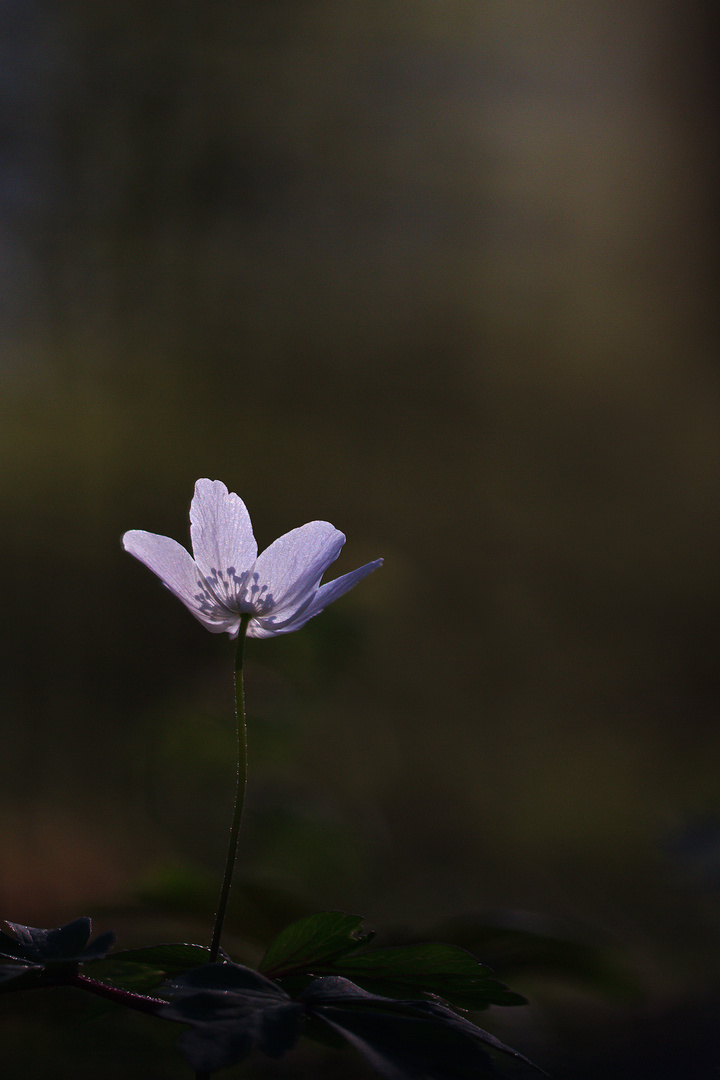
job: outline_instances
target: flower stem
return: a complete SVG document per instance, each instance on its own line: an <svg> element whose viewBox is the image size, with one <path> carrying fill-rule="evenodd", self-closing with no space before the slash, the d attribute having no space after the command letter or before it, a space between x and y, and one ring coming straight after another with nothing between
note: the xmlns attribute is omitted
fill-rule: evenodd
<svg viewBox="0 0 720 1080"><path fill-rule="evenodd" d="M235 864L247 782L247 734L244 697L243 668L244 646L247 628L250 618L248 614L243 615L238 633L235 669L235 686L237 733L237 783L235 805L230 834L227 859L217 910L209 958L210 963L217 961Z"/></svg>
<svg viewBox="0 0 720 1080"><path fill-rule="evenodd" d="M69 979L69 983L81 989L142 1012L157 1015L159 1009L167 1004L167 1000L152 997L121 989L97 981L77 973Z"/></svg>

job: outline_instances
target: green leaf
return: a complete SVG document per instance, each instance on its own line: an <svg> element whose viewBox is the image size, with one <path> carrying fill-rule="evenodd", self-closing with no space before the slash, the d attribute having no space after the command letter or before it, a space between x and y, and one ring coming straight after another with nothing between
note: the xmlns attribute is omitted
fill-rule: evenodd
<svg viewBox="0 0 720 1080"><path fill-rule="evenodd" d="M208 963L210 952L208 947L193 944L179 943L165 943L154 946L149 946L126 950L122 950L114 954L114 958L125 963L135 963L160 968L165 971L167 975L171 976Z"/></svg>
<svg viewBox="0 0 720 1080"><path fill-rule="evenodd" d="M314 974L319 967L327 966L346 954L353 952L372 939L373 934L362 932L363 917L337 912L324 912L301 919L284 929L268 948L260 965L260 970L267 975L276 978L302 973Z"/></svg>
<svg viewBox="0 0 720 1080"><path fill-rule="evenodd" d="M168 979L208 963L210 949L203 946L180 943L169 943L119 951L106 960L88 965L88 972L96 979L120 988L141 992L157 987Z"/></svg>
<svg viewBox="0 0 720 1080"><path fill-rule="evenodd" d="M381 949L341 958L328 965L338 974L359 982L363 986L376 992L395 997L409 996L424 993L436 995L460 1008L484 1009L491 1005L526 1005L526 999L510 990L492 976L491 971L468 952L455 946L437 943L420 944Z"/></svg>

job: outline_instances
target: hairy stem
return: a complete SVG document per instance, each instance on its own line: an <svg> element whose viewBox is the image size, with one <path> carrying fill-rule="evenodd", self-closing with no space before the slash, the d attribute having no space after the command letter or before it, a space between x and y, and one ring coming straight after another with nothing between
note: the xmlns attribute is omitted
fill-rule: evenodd
<svg viewBox="0 0 720 1080"><path fill-rule="evenodd" d="M210 963L217 961L235 864L247 782L247 734L244 697L243 667L244 644L250 615L243 615L238 633L235 669L235 686L237 733L237 783L235 805L230 834L227 859L217 910L209 958Z"/></svg>
<svg viewBox="0 0 720 1080"><path fill-rule="evenodd" d="M167 1005L167 1000L155 998L114 987L97 981L80 974L75 974L70 980L70 984L79 988L135 1010L155 1015L161 1007Z"/></svg>

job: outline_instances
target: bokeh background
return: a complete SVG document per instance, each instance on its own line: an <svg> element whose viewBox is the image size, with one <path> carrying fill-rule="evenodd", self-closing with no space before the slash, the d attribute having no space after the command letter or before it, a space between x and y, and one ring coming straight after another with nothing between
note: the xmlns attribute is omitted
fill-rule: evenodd
<svg viewBox="0 0 720 1080"><path fill-rule="evenodd" d="M386 566L297 635L248 645L251 786L228 941L236 958L253 962L276 929L307 911L332 907L365 914L383 942L438 935L473 948L532 1001L528 1009L496 1010L482 1022L561 1078L717 1076L720 919L720 365L718 361L718 8L698 0L499 2L495 0L181 0L98 4L92 0L1 0L0 11L0 488L2 507L0 898L3 918L50 927L84 913L129 944L208 938L233 794L232 646L205 631L119 544L125 529L143 528L187 541L189 500L196 477L220 478L247 501L261 546L303 521L326 517L348 534L338 573L382 555ZM86 1018L84 1001L2 1000L3 1076L103 1077L190 1075L167 1034L135 1016ZM310 1054L242 1075L352 1077L353 1061Z"/></svg>

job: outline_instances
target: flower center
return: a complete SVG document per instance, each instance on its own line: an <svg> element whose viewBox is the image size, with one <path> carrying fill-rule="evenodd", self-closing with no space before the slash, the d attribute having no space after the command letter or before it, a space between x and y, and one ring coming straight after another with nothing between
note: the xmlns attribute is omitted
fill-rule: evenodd
<svg viewBox="0 0 720 1080"><path fill-rule="evenodd" d="M210 573L207 577L199 577L197 583L201 592L195 596L204 612L209 613L219 605L223 608L234 613L241 610L241 599L244 585L249 571L238 576L235 567L228 567L225 571L212 567Z"/></svg>
<svg viewBox="0 0 720 1080"><path fill-rule="evenodd" d="M199 578L197 583L200 591L195 598L199 603L201 611L209 614L219 606L232 613L263 615L274 606L274 599L266 584L260 584L258 573L250 569L239 575L232 566L223 571L213 567L207 577Z"/></svg>
<svg viewBox="0 0 720 1080"><path fill-rule="evenodd" d="M268 591L268 585L259 583L259 575L255 572L246 575L244 582L244 595L241 608L246 612L251 612L257 615L262 615L274 606L274 598Z"/></svg>

